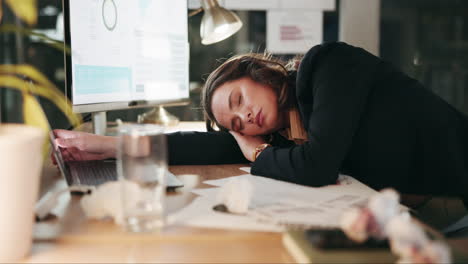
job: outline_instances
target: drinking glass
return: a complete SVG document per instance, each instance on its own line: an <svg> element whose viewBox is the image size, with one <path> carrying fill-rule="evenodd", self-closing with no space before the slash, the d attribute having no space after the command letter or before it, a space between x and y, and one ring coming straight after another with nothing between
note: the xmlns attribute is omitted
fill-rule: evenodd
<svg viewBox="0 0 468 264"><path fill-rule="evenodd" d="M166 188L167 154L166 137L161 126L149 124L132 124L119 126L119 138L117 158L117 167L120 181L121 181L122 216L125 228L129 231L134 232L145 232L156 231L163 227L165 222L165 200Z"/></svg>

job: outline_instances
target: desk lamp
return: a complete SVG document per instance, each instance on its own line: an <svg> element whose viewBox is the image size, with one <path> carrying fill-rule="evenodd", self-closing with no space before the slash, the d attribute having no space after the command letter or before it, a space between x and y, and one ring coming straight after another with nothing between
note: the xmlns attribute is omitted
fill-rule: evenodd
<svg viewBox="0 0 468 264"><path fill-rule="evenodd" d="M199 13L204 10L204 14L202 20L200 28L201 42L204 45L212 44L223 40L235 34L242 26L242 22L236 14L220 6L217 0L200 0L202 7L190 13L189 12L189 17ZM177 125L179 121L178 118L169 113L161 106L159 106L150 111L139 116L137 121L140 123L156 123L166 125Z"/></svg>
<svg viewBox="0 0 468 264"><path fill-rule="evenodd" d="M200 34L202 39L201 44L207 45L215 43L223 40L229 37L234 34L242 27L242 23L238 16L234 13L225 9L218 4L217 0L201 0L201 5L205 12L203 16L200 28Z"/></svg>

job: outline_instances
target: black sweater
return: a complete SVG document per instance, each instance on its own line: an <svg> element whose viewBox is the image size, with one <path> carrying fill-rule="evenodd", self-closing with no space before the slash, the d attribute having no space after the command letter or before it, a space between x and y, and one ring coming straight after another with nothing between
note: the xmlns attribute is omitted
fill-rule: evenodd
<svg viewBox="0 0 468 264"><path fill-rule="evenodd" d="M349 175L376 189L392 187L403 193L445 195L455 196L468 194L468 118L413 79L400 72L388 63L361 49L342 43L329 43L313 47L305 56L298 70L296 82L296 95L297 103L309 141L301 145L281 144L265 149L252 165L252 174L313 186L319 186L335 183L339 172ZM247 162L232 135L224 132L179 132L168 135L170 164L214 164Z"/></svg>

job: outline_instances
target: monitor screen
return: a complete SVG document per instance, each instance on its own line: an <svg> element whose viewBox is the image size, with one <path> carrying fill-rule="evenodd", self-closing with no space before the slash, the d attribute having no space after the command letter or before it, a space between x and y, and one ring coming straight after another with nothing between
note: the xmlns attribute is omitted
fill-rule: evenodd
<svg viewBox="0 0 468 264"><path fill-rule="evenodd" d="M71 55L66 57L67 87L75 112L92 112L119 109L130 107L141 107L183 101L189 98L188 75L189 52L187 18L187 0L64 0L65 39L67 44L71 49Z"/></svg>

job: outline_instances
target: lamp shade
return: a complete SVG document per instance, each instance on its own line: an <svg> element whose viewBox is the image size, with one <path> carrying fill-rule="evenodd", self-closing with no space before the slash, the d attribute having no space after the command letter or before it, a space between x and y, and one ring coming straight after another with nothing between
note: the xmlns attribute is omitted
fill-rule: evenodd
<svg viewBox="0 0 468 264"><path fill-rule="evenodd" d="M242 23L238 16L234 13L225 9L218 4L217 0L201 0L201 3L204 10L204 14L202 20L200 29L200 33L202 40L202 44L207 45L215 43L223 40L229 37L238 31L242 27Z"/></svg>

